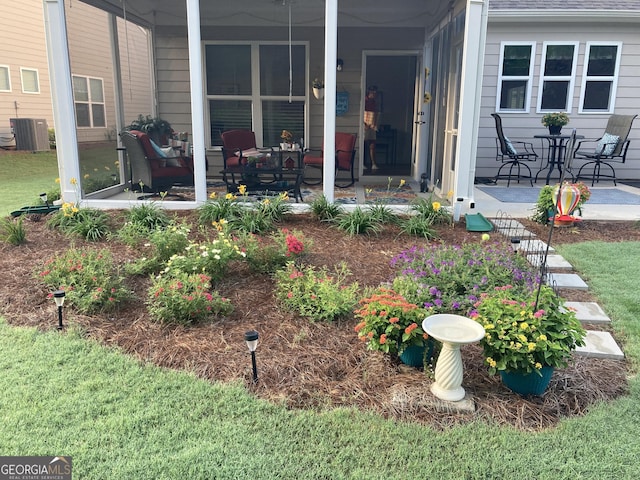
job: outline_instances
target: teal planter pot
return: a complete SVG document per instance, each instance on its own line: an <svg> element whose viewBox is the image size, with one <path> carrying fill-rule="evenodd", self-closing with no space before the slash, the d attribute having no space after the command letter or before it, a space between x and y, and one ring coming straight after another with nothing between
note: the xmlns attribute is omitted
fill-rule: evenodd
<svg viewBox="0 0 640 480"><path fill-rule="evenodd" d="M542 395L548 386L553 374L554 368L550 366L546 366L541 369L541 375L535 372L524 374L516 372L511 372L499 371L504 385L514 392L523 395L534 395L538 396Z"/></svg>
<svg viewBox="0 0 640 480"><path fill-rule="evenodd" d="M415 367L420 367L424 365L425 358L429 359L433 354L434 345L432 340L430 338L425 346L409 345L399 356L400 359L404 364Z"/></svg>

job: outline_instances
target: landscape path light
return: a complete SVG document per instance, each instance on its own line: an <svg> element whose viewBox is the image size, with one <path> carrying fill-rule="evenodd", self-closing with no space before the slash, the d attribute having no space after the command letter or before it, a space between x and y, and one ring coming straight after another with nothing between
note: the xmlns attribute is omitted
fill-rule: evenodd
<svg viewBox="0 0 640 480"><path fill-rule="evenodd" d="M254 330L246 331L244 337L248 348L251 354L252 361L253 377L253 384L257 383L258 377L255 352L258 344L258 340L259 336L258 332Z"/></svg>
<svg viewBox="0 0 640 480"><path fill-rule="evenodd" d="M62 311L65 299L65 290L57 290L52 294L58 309L58 324L57 329L62 331L63 327L63 316Z"/></svg>
<svg viewBox="0 0 640 480"><path fill-rule="evenodd" d="M510 241L511 241L511 246L514 253L517 253L520 247L520 245L521 241L519 237L512 237Z"/></svg>

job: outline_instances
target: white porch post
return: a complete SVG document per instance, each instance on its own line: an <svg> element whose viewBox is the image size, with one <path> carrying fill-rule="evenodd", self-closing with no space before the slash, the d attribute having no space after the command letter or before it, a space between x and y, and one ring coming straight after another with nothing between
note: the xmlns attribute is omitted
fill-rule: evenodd
<svg viewBox="0 0 640 480"><path fill-rule="evenodd" d="M323 182L323 192L328 202L334 202L335 166L335 136L336 98L337 26L338 0L326 0L325 17L325 73L324 80L325 86L324 109L324 140L323 149L324 153Z"/></svg>
<svg viewBox="0 0 640 480"><path fill-rule="evenodd" d="M67 37L65 13L63 0L43 0L43 7L48 63L56 138L56 144L60 183L62 197L65 202L78 203L81 199L80 189L71 183L72 178L80 182L79 158L77 145L76 122Z"/></svg>
<svg viewBox="0 0 640 480"><path fill-rule="evenodd" d="M483 72L483 67L487 25L488 0L469 0L466 9L463 57L462 62L460 104L460 117L459 132L463 132L458 138L456 158L455 184L454 199L468 200L469 204L473 203L474 188L473 184L475 175L477 146Z"/></svg>
<svg viewBox="0 0 640 480"><path fill-rule="evenodd" d="M207 200L206 181L204 112L203 73L200 25L200 7L199 0L186 0L187 12L188 42L192 118L194 175L195 183L195 197L196 203L203 203Z"/></svg>

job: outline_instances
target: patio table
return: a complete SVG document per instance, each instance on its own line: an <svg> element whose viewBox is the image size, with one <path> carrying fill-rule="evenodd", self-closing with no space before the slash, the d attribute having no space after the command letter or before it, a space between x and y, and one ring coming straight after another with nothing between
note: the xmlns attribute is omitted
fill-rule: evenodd
<svg viewBox="0 0 640 480"><path fill-rule="evenodd" d="M558 168L559 178L562 174L562 168L564 164L564 160L566 145L566 141L570 139L572 135L568 134L538 134L533 137L537 139L547 140L549 144L549 152L546 165L542 166L536 174L534 181L537 183L538 175L548 169L546 176L546 185L549 184L554 168ZM575 139L582 139L585 137L581 135L576 135ZM573 174L569 172L571 175L573 180Z"/></svg>

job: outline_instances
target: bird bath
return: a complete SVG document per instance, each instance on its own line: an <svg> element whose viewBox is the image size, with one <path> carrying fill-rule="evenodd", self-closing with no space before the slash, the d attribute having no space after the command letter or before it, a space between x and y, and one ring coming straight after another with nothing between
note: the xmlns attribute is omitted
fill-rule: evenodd
<svg viewBox="0 0 640 480"><path fill-rule="evenodd" d="M451 314L437 314L428 317L422 321L422 329L429 335L442 343L442 349L437 361L435 369L435 382L431 388L432 393L440 399L450 401L458 401L464 399L465 391L462 386L463 368L460 350L461 345L477 342L485 335L485 330L478 322L463 316Z"/></svg>

